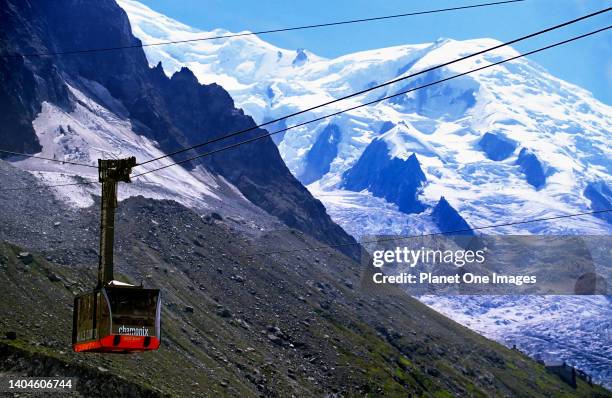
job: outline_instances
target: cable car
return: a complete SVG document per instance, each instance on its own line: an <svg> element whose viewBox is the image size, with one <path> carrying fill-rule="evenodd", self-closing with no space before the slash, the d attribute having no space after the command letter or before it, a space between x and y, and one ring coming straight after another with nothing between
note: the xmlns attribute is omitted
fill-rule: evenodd
<svg viewBox="0 0 612 398"><path fill-rule="evenodd" d="M148 289L119 282L113 281L103 288L79 295L74 298L74 308L72 340L74 352L114 352L118 353L139 352L158 349L161 341L161 328L160 321L161 303L159 289Z"/></svg>
<svg viewBox="0 0 612 398"><path fill-rule="evenodd" d="M102 197L100 253L98 271L98 285L92 291L76 296L74 300L72 343L74 352L129 353L157 350L161 342L161 298L159 289L149 289L113 280L114 214L117 203L116 194L118 181L130 182L129 177L132 167L137 163L134 157L127 159L99 160L99 172L102 185Z"/></svg>

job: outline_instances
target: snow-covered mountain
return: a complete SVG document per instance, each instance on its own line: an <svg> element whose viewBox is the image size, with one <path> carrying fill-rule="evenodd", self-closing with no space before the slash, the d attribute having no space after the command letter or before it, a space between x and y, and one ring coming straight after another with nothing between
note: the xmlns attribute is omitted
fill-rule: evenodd
<svg viewBox="0 0 612 398"><path fill-rule="evenodd" d="M350 230L357 236L366 231L416 233L428 224L430 210L443 195L470 225L500 223L549 215L586 211L597 206L585 191L591 186L606 200L604 192L611 184L610 136L612 108L595 100L589 92L556 78L531 61L520 59L435 86L291 130L276 139L281 154L291 171L323 201L339 222L347 225L356 205L372 215L370 226L356 225ZM201 82L217 82L227 88L238 105L259 122L263 122L499 44L493 39L459 41L441 39L433 43L401 46L361 52L327 60L301 49L296 52L278 48L252 35L233 38L148 47L144 49L151 66L161 62L169 76L183 66L190 66ZM415 218L424 220L397 228L392 220L404 218L406 199L386 200L401 212L380 208L370 196L385 197L383 190L347 183L347 177L370 145L377 145L383 157L404 160L414 153L426 179L413 187L416 204L408 213L419 213ZM512 48L499 50L296 117L268 128L271 132L282 127L299 123L409 88L488 64L518 54ZM123 0L119 3L128 12L135 34L145 43L224 35L224 30L200 31L163 16L136 2ZM574 220L534 224L502 229L496 232L533 233L610 233L612 227L594 216ZM393 173L388 173L386 184L394 187Z"/></svg>
<svg viewBox="0 0 612 398"><path fill-rule="evenodd" d="M428 233L447 229L446 216L474 227L612 207L612 133L612 108L594 99L588 91L557 78L529 59L521 59L291 130L274 137L283 158L288 167L326 207L332 218L357 238L364 235ZM238 106L260 123L499 44L495 39L458 40L440 39L432 43L399 46L350 54L329 60L302 49L291 51L274 46L255 36L245 36L144 48L151 67L160 63L169 76L187 65L202 83L217 82L229 91ZM601 350L600 330L610 330L609 301L604 298L562 297L471 297L427 298L423 301L458 321L504 343L515 344L532 354L555 353L591 372L610 385L610 353ZM518 54L511 48L505 48L338 103L267 127L273 131L507 58ZM135 36L148 43L231 34L221 28L206 32L184 25L131 0L118 1L130 17ZM500 228L489 233L538 234L611 234L611 218L591 216ZM436 205L445 211L445 217L431 217Z"/></svg>

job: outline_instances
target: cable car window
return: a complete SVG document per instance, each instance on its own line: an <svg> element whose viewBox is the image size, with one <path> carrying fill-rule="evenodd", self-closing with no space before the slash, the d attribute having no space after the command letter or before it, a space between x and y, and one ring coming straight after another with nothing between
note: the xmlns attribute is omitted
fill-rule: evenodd
<svg viewBox="0 0 612 398"><path fill-rule="evenodd" d="M78 298L77 303L77 330L76 341L84 341L94 339L96 335L94 328L94 294L87 294Z"/></svg>
<svg viewBox="0 0 612 398"><path fill-rule="evenodd" d="M110 306L112 321L112 333L116 334L140 336L155 336L156 316L159 291L125 288L106 289Z"/></svg>
<svg viewBox="0 0 612 398"><path fill-rule="evenodd" d="M98 324L97 329L101 335L99 336L104 336L110 334L110 314L107 302L103 295L98 291L96 294L98 305L97 312L98 316L97 321Z"/></svg>

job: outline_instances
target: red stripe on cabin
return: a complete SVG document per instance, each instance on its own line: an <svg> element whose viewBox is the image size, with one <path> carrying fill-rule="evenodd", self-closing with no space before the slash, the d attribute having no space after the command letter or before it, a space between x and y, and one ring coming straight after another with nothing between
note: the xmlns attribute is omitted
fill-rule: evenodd
<svg viewBox="0 0 612 398"><path fill-rule="evenodd" d="M150 343L146 348L144 344L146 337L142 336L120 335L120 340L118 345L113 344L116 335L109 335L97 340L74 344L72 349L76 352L140 352L144 351L157 350L160 345L160 340L156 337L150 337Z"/></svg>

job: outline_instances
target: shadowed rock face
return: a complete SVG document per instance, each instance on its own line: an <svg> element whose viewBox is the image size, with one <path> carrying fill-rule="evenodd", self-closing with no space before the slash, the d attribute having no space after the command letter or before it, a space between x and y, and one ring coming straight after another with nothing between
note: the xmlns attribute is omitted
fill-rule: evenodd
<svg viewBox="0 0 612 398"><path fill-rule="evenodd" d="M602 181L589 183L585 189L584 196L591 201L591 207L594 211L598 211L612 209L612 190ZM611 224L612 224L612 213L608 212L606 213L602 213L595 215L597 216Z"/></svg>
<svg viewBox="0 0 612 398"><path fill-rule="evenodd" d="M483 135L478 144L489 159L497 161L503 160L507 158L513 153L516 148L516 143L513 141L501 135L487 132Z"/></svg>
<svg viewBox="0 0 612 398"><path fill-rule="evenodd" d="M336 157L338 152L338 147L341 137L341 132L337 125L333 124L329 124L321 133L307 155L306 160L306 166L300 178L303 183L307 185L318 180L324 175L329 172L331 164Z"/></svg>
<svg viewBox="0 0 612 398"><path fill-rule="evenodd" d="M516 164L519 165L520 169L524 174L528 183L533 186L538 190L545 186L546 180L545 172L541 163L535 154L526 148L522 148L517 159Z"/></svg>
<svg viewBox="0 0 612 398"><path fill-rule="evenodd" d="M385 121L380 128L378 134L381 135L392 129L394 126L395 128L395 124L389 121Z"/></svg>
<svg viewBox="0 0 612 398"><path fill-rule="evenodd" d="M308 61L308 56L305 51L305 50L301 48L296 50L296 56L291 64L296 67L302 66L304 64Z"/></svg>
<svg viewBox="0 0 612 398"><path fill-rule="evenodd" d="M41 110L40 104L44 101L50 101L63 108L70 108L69 97L58 70L50 58L36 58L33 62L18 56L0 57L0 126L0 140L4 149L32 153L41 150L31 122ZM37 10L26 3L20 4L19 10L4 1L0 1L0 53L4 55L17 53L21 50L26 53L39 52L47 49L34 39L30 28L22 23L22 19L26 21L36 17ZM16 15L18 10L20 15Z"/></svg>
<svg viewBox="0 0 612 398"><path fill-rule="evenodd" d="M456 210L450 204L444 197L441 197L438 203L434 208L432 212L432 218L441 231L445 232L460 231L459 235L474 235L474 231L469 230L470 226Z"/></svg>
<svg viewBox="0 0 612 398"><path fill-rule="evenodd" d="M65 81L87 93L91 92L83 79L99 83L123 104L136 131L157 141L165 152L200 143L219 136L253 127L255 121L234 106L233 100L225 90L217 84L201 85L189 69L184 68L168 79L160 65L151 69L141 48L49 57L15 58L0 58L0 73L18 74L19 79L1 79L0 84L0 104L7 104L8 113L16 119L7 120L2 132L9 149L34 152L40 147L31 125L44 100L63 106L71 106ZM12 40L2 40L3 51L11 53L60 52L83 48L109 48L121 46L138 46L141 42L133 36L126 13L111 0L88 2L74 0L34 3L27 1L1 0L2 18L1 36ZM271 139L268 137L197 161L210 170L227 178L252 202L292 227L299 229L328 244L354 243L353 239L329 219L323 206L289 172ZM199 149L200 154L266 133L264 129L256 129L246 134ZM359 254L358 247L348 244L341 250L356 258ZM174 157L178 160L197 153L193 151ZM24 93L14 100L16 92Z"/></svg>
<svg viewBox="0 0 612 398"><path fill-rule="evenodd" d="M397 204L401 212L410 213L417 213L422 211L426 208L418 199L418 195L426 179L416 155L412 154L408 159L390 158L388 147L384 140L374 140L366 149L356 164L343 175L343 187L349 190L356 191L369 190L374 196L384 198L389 202Z"/></svg>

